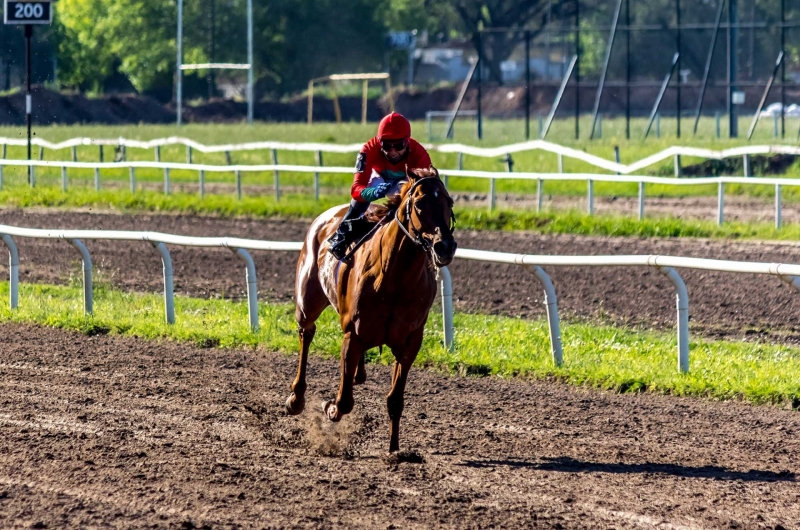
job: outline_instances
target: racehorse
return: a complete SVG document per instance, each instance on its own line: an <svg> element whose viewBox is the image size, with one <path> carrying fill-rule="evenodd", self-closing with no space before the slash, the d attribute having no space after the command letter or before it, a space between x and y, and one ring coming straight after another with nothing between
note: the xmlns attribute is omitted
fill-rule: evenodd
<svg viewBox="0 0 800 530"><path fill-rule="evenodd" d="M288 414L300 414L305 408L306 376L308 352L316 330L315 321L329 304L338 312L343 337L341 352L341 378L337 399L323 402L323 411L331 421L337 422L354 408L353 385L366 382L364 355L367 350L387 344L395 358L391 389L387 397L387 408L390 421L390 453L399 450L399 425L404 406L404 391L409 371L421 347L424 326L437 291L436 280L438 268L448 265L453 259L457 246L453 236L455 217L452 211L453 202L436 170L432 168L408 172L408 180L385 206L372 205L367 215L377 223L370 236L340 261L327 252L328 240L347 209L339 205L318 216L307 233L297 266L296 287L296 318L301 349L298 369L286 407Z"/></svg>

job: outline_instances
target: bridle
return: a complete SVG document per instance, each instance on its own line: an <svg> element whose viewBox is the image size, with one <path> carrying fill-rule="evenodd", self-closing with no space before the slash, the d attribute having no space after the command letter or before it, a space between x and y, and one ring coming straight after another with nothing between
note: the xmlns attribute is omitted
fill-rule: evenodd
<svg viewBox="0 0 800 530"><path fill-rule="evenodd" d="M397 208L394 213L394 219L400 228L411 241L422 248L425 253L430 253L432 246L430 242L422 236L422 232L414 226L411 215L411 208L413 205L413 193L416 187L426 180L440 180L436 177L422 177L413 182L407 193L405 212L411 231L410 233L396 215L400 208ZM455 230L456 220L455 214L451 211L451 223L450 228L451 232Z"/></svg>

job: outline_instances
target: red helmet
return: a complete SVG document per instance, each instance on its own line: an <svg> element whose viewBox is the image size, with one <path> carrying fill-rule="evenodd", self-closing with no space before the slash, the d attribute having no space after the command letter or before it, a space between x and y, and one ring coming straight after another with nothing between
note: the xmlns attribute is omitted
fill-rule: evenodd
<svg viewBox="0 0 800 530"><path fill-rule="evenodd" d="M406 140L411 137L411 126L409 121L402 115L396 112L392 112L383 118L379 124L377 136L379 140L398 140L402 139Z"/></svg>

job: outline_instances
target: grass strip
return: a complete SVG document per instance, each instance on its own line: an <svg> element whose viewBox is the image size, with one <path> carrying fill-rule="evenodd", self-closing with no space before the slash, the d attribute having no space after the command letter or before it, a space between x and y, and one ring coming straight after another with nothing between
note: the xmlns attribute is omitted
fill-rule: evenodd
<svg viewBox="0 0 800 530"><path fill-rule="evenodd" d="M202 199L195 195L178 193L169 195L157 192L142 191L134 193L119 191L72 190L66 193L54 188L27 188L0 192L0 206L25 208L38 207L94 209L104 211L116 211L134 214L143 212L158 213L170 212L193 215L242 216L258 218L280 218L311 219L332 206L345 203L346 197L324 196L317 202L307 196L286 194L280 202L269 196L247 196L239 200L232 196L210 195ZM523 210L497 210L490 212L484 208L456 208L459 229L521 230L549 234L569 234L603 236L671 237L727 238L773 240L800 240L800 225L787 225L778 230L772 223L728 222L721 226L709 221L688 221L671 217L639 219L614 215L590 215L576 211L547 211L539 213Z"/></svg>
<svg viewBox="0 0 800 530"><path fill-rule="evenodd" d="M456 345L454 353L442 347L441 317L434 312L431 316L417 364L462 375L517 377L558 379L572 384L596 387L622 392L651 392L728 399L743 399L753 402L800 406L800 349L781 345L727 341L695 340L690 343L690 373L677 373L675 335L670 333L624 329L584 323L563 324L564 365L554 368L549 352L549 337L546 322L468 314L455 315ZM261 304L259 308L261 328L256 334L249 331L246 303L237 301L176 297L176 324L171 326L164 323L163 300L159 295L124 293L99 284L95 293L95 315L83 316L80 287L22 284L19 309L12 312L5 303L0 311L0 322L22 322L80 331L86 334L116 334L143 338L188 341L202 347L260 346L285 353L296 353L298 348L293 304ZM336 358L339 353L341 334L335 313L328 309L318 322L318 331L312 348L315 354ZM369 362L390 363L392 359L390 351L371 350L368 354ZM0 299L7 299L9 285L0 282Z"/></svg>

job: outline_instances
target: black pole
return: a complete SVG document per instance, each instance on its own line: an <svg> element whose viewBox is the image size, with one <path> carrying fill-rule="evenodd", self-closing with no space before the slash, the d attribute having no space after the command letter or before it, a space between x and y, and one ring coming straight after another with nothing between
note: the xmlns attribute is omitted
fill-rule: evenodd
<svg viewBox="0 0 800 530"><path fill-rule="evenodd" d="M575 87L575 138L576 140L580 138L579 116L580 112L580 58L581 54L580 35L580 0L576 0L575 23L575 37L576 55L577 59L575 67L575 78L576 82Z"/></svg>
<svg viewBox="0 0 800 530"><path fill-rule="evenodd" d="M482 80L483 56L482 35L479 30L477 37L478 39L478 48L477 77L477 130L478 140L482 139L482 111L481 107L482 91Z"/></svg>
<svg viewBox="0 0 800 530"><path fill-rule="evenodd" d="M680 138L681 134L681 113L682 109L681 100L681 47L681 11L680 0L675 0L676 12L676 53L678 54L677 73L678 72L676 90L676 126L677 138Z"/></svg>
<svg viewBox="0 0 800 530"><path fill-rule="evenodd" d="M736 90L735 83L737 76L736 46L737 34L734 24L738 23L737 10L737 0L729 0L728 4L728 36L727 59L728 65L727 72L728 90L727 101L729 120L729 137L734 138L738 137L738 119L736 106L733 103L733 94Z"/></svg>
<svg viewBox="0 0 800 530"><path fill-rule="evenodd" d="M30 161L32 156L31 137L32 113L31 88L31 40L33 28L32 25L25 25L26 49L27 90L26 95L26 107L27 129L27 157ZM30 182L30 166L29 168L29 184Z"/></svg>
<svg viewBox="0 0 800 530"><path fill-rule="evenodd" d="M212 63L214 62L215 52L215 44L216 11L215 6L216 0L210 0L209 25L209 44L208 61ZM215 94L215 69L209 69L207 80L208 84L208 96L210 100Z"/></svg>
<svg viewBox="0 0 800 530"><path fill-rule="evenodd" d="M631 68L630 59L631 55L630 42L630 4L631 0L627 0L626 3L626 116L626 139L630 139L630 121L631 117L630 98Z"/></svg>
<svg viewBox="0 0 800 530"><path fill-rule="evenodd" d="M531 80L530 63L530 33L527 29L524 33L525 43L525 68L526 80L525 87L526 85L525 96L525 134L526 140L530 138L530 84ZM548 73L545 75L549 75L549 71Z"/></svg>
<svg viewBox="0 0 800 530"><path fill-rule="evenodd" d="M781 67L781 137L785 139L785 107L786 99L785 88L786 80L785 75L786 65L786 61L784 60ZM785 0L781 0L780 7L781 31L780 29L781 51L785 53Z"/></svg>
<svg viewBox="0 0 800 530"><path fill-rule="evenodd" d="M709 51L706 60L700 92L698 98L693 129L693 134L697 133L698 126L703 104L704 96L707 88L710 70L714 53L721 22L725 0L720 0L720 2L717 13L715 26L711 41Z"/></svg>

